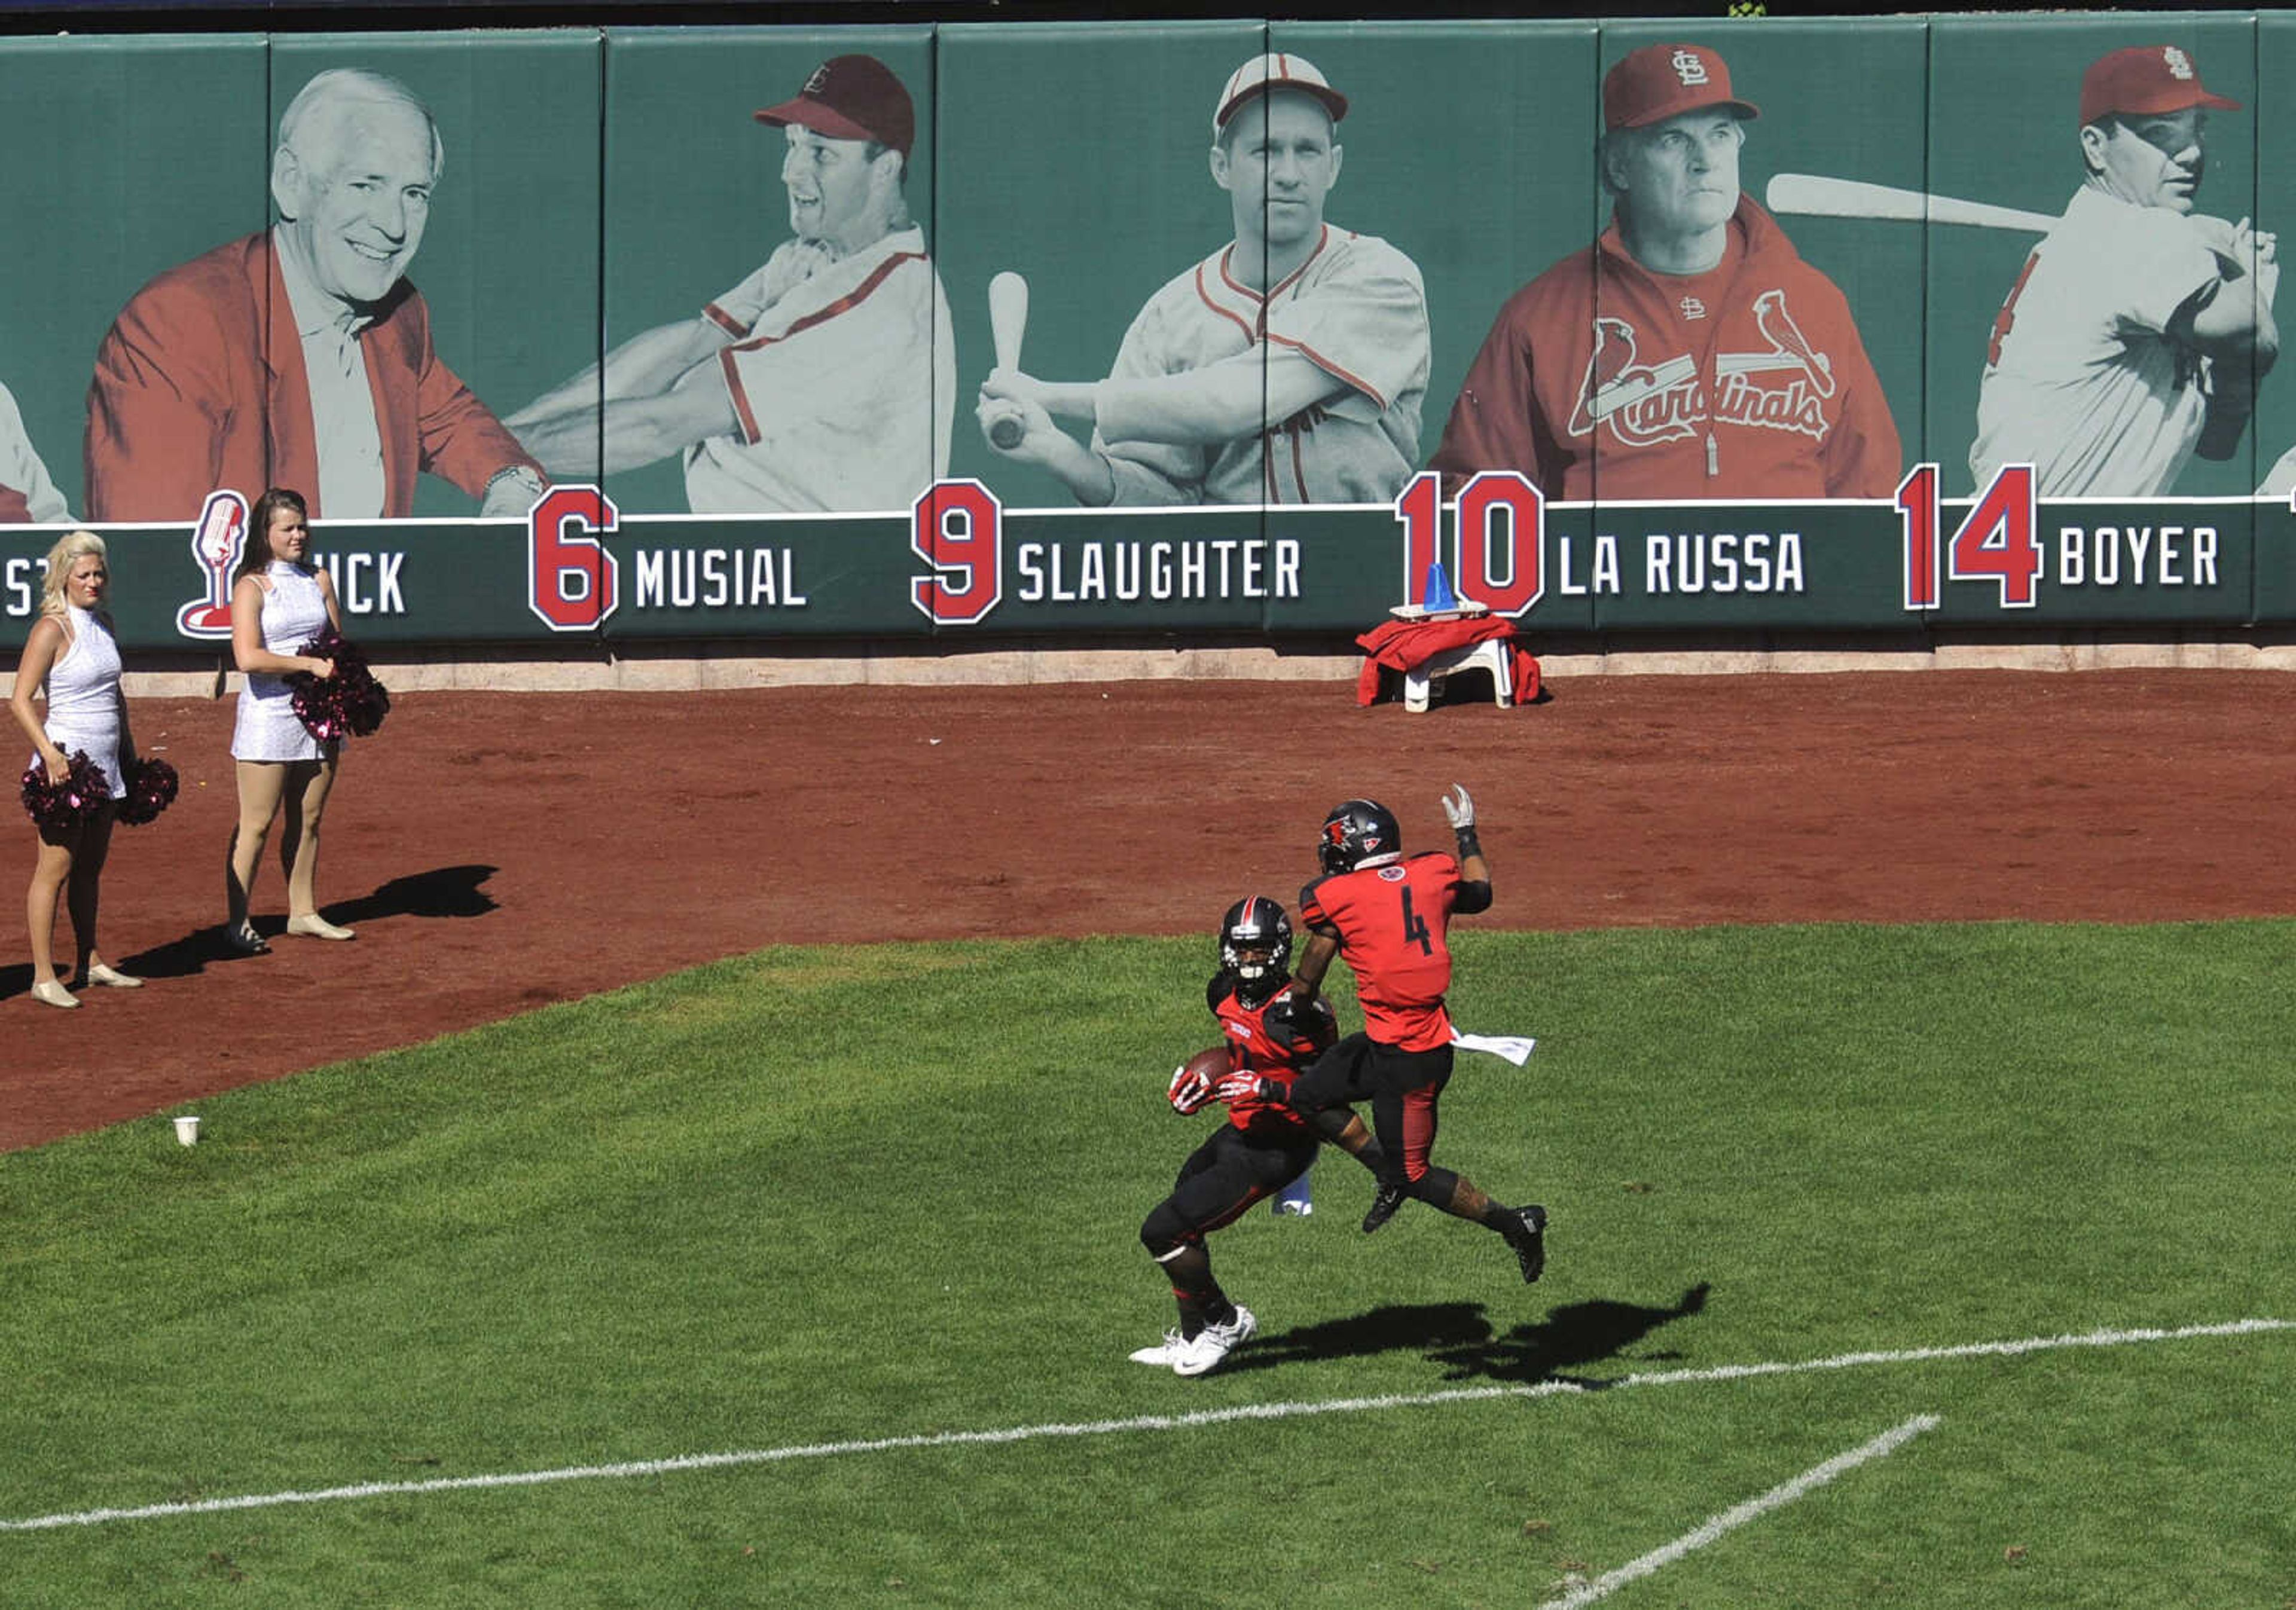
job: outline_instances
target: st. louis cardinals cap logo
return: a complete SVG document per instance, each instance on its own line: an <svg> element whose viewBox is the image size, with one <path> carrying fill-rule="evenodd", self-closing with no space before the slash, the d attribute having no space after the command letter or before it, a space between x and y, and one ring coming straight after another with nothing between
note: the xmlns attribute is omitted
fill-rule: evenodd
<svg viewBox="0 0 2296 1610"><path fill-rule="evenodd" d="M1696 52L1686 47L1678 49L1670 56L1670 64L1683 86L1689 87L1705 86L1710 80L1704 59Z"/></svg>
<svg viewBox="0 0 2296 1610"><path fill-rule="evenodd" d="M2164 64L2171 77L2179 80L2192 80L2195 75L2190 58L2180 49L2172 45L2164 47L2162 58Z"/></svg>

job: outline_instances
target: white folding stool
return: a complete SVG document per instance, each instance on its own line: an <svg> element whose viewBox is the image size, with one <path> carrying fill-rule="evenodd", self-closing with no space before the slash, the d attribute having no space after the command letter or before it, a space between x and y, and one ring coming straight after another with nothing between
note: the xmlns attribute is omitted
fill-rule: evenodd
<svg viewBox="0 0 2296 1610"><path fill-rule="evenodd" d="M1486 671L1491 681L1494 704L1503 708L1511 707L1513 666L1508 640L1494 638L1437 652L1404 673L1403 702L1407 712L1423 712L1429 707L1431 687L1463 671Z"/></svg>

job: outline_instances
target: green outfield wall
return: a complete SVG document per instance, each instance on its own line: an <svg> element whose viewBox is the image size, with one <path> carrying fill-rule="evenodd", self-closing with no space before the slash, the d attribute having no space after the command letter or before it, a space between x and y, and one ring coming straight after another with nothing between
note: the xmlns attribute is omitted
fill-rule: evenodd
<svg viewBox="0 0 2296 1610"><path fill-rule="evenodd" d="M93 525L111 541L121 641L142 651L221 641L237 527L208 494L303 482L354 637L396 645L834 641L1331 640L1417 601L1428 564L1532 634L2276 629L2296 620L2296 362L2276 366L2276 229L2296 219L2294 17L2267 12L2124 12L1796 20L961 25L61 37L0 39L0 209L15 223L0 292L0 642L21 642L60 531ZM1009 272L1029 288L1016 381L997 391L989 284ZM1652 248L1701 205L1721 206L1721 258L1676 270ZM1640 62L1636 107L1667 114L1622 135L1606 128L1606 75ZM859 111L882 135L899 95L910 109L906 161L837 132ZM1214 140L1230 75L1255 61L1276 86ZM411 107L435 132L438 168L412 174L390 129ZM1736 144L1723 155L1663 143L1719 119ZM987 427L1010 414L1022 445L1000 451Z"/></svg>

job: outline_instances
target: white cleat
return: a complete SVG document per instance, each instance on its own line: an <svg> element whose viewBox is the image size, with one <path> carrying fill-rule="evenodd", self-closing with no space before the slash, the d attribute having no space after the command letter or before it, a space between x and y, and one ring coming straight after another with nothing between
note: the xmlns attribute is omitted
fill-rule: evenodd
<svg viewBox="0 0 2296 1610"><path fill-rule="evenodd" d="M1169 1368L1174 1367L1188 1350L1190 1344L1177 1328L1166 1332L1161 1344L1135 1350L1128 1355L1131 1361L1142 1364Z"/></svg>
<svg viewBox="0 0 2296 1610"><path fill-rule="evenodd" d="M1199 1377L1217 1368L1232 1350L1257 1332L1256 1318L1249 1309L1237 1305L1235 1318L1225 1325L1209 1325L1191 1342L1184 1344L1180 1353L1171 1365L1179 1377Z"/></svg>

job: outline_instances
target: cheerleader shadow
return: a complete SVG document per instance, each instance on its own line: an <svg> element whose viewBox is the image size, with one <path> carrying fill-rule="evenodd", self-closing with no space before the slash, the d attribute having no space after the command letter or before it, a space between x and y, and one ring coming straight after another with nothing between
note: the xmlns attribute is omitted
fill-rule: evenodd
<svg viewBox="0 0 2296 1610"><path fill-rule="evenodd" d="M498 869L487 864L467 864L436 869L389 880L368 895L322 906L322 914L339 924L352 927L403 917L437 919L481 917L496 910L498 904L482 887ZM126 972L150 978L184 977L200 973L210 964L248 959L231 944L221 923L128 957L117 964ZM0 997L29 991L31 975L29 965L0 970ZM266 938L276 941L283 931L284 919L275 915L256 919L255 927Z"/></svg>
<svg viewBox="0 0 2296 1610"><path fill-rule="evenodd" d="M498 869L488 864L464 864L437 869L390 880L366 896L328 906L322 911L329 919L349 927L405 916L426 919L466 919L484 916L498 909L496 902L482 887Z"/></svg>

